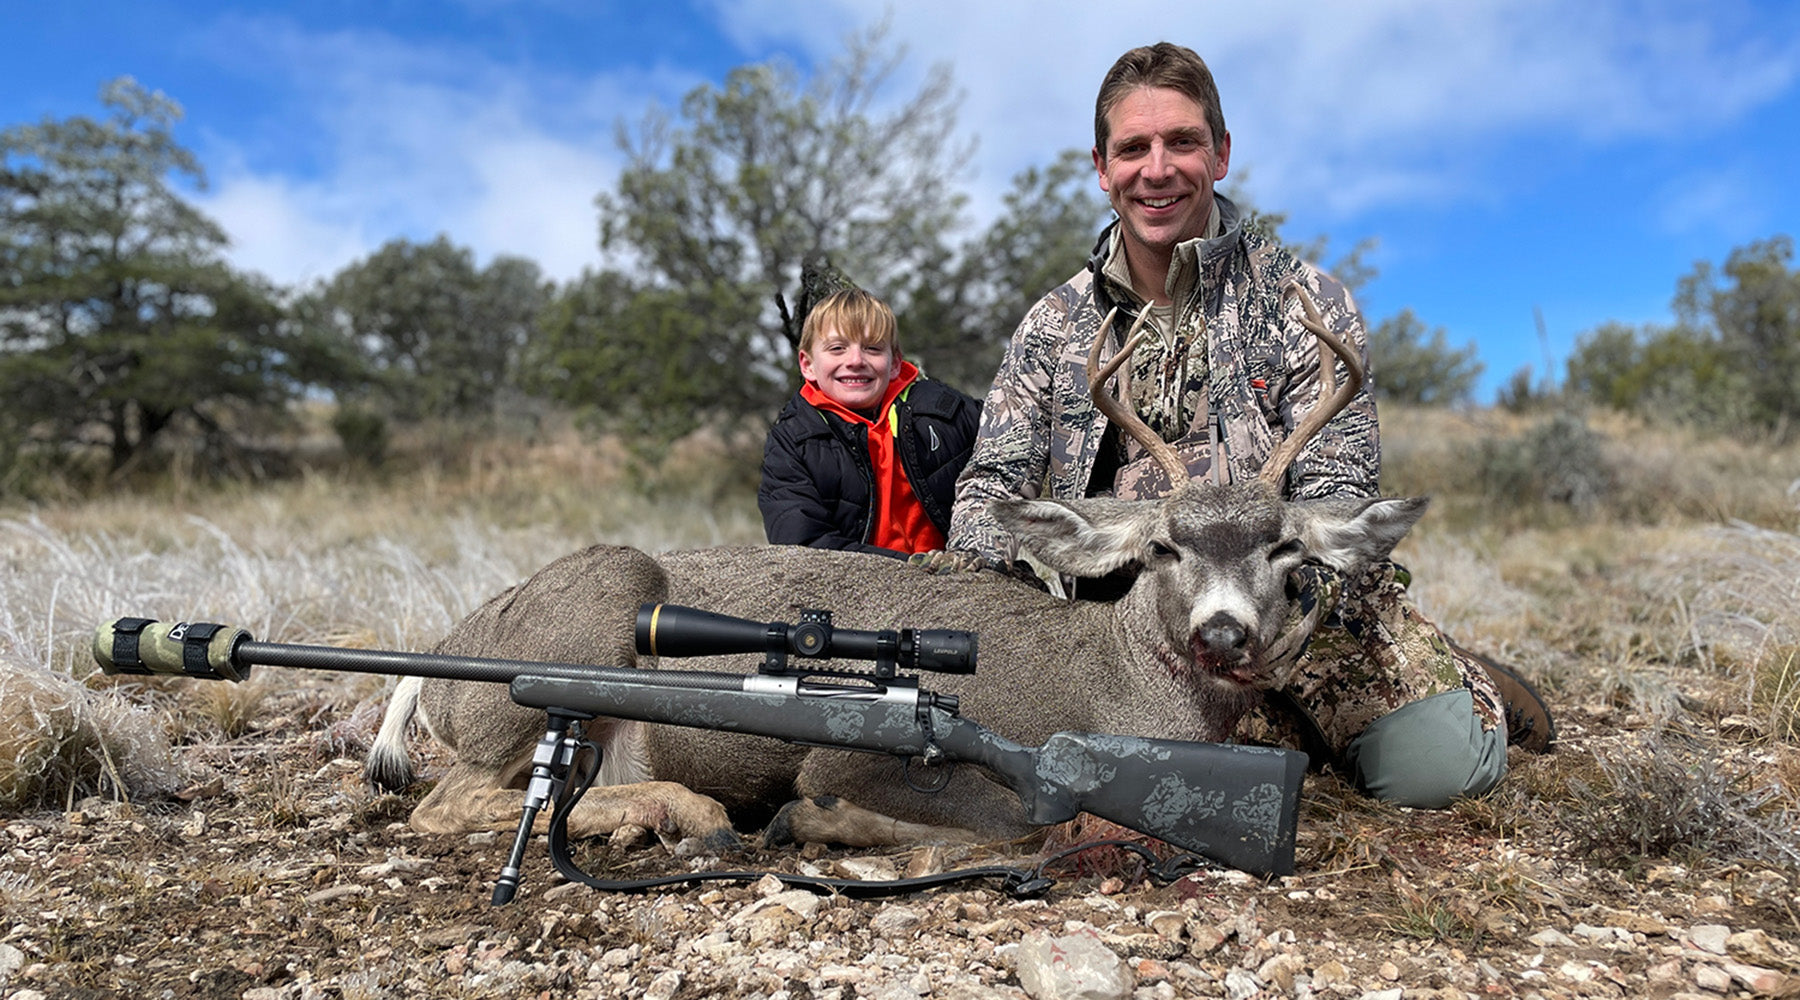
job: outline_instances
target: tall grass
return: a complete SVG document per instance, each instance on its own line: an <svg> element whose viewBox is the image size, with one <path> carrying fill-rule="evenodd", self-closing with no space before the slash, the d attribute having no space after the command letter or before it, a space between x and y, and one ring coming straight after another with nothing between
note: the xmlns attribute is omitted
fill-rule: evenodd
<svg viewBox="0 0 1800 1000"><path fill-rule="evenodd" d="M143 796L166 792L183 778L168 743L240 734L271 687L207 693L208 684L123 682L95 676L88 644L96 624L121 615L230 622L269 640L425 649L478 603L558 555L602 540L653 549L761 541L753 494L758 450L707 438L684 443L655 471L632 466L625 449L566 430L462 442L450 463L393 461L378 471L315 473L257 488L177 478L147 492L0 510L0 708L12 745L0 745L0 807L72 802L84 795ZM1549 764L1529 762L1505 795L1559 796L1564 809L1596 810L1645 759L1657 763L1657 781L1704 774L1693 808L1678 818L1611 812L1589 828L1611 832L1619 853L1677 849L1684 836L1699 850L1724 842L1695 817L1796 816L1795 775L1800 775L1800 514L1792 487L1800 475L1800 448L1708 439L1589 413L1554 422L1495 412L1425 413L1385 410L1386 489L1434 496L1434 507L1396 554L1414 572L1413 594L1425 611L1461 641L1513 663L1547 694L1571 741ZM1605 466L1597 493L1530 492L1532 464L1570 455ZM1791 841L1755 840L1766 858L1787 858ZM263 676L253 685L297 684L291 676ZM369 681L348 697L372 699L379 689ZM1583 725L1608 727L1605 739L1581 736Z"/></svg>
<svg viewBox="0 0 1800 1000"><path fill-rule="evenodd" d="M761 541L753 493L725 499L710 495L711 479L755 461L701 441L672 457L655 480L630 475L600 446L587 446L567 436L532 447L497 441L477 445L455 474L434 467L388 477L312 476L255 488L181 483L152 495L118 495L49 507L0 508L0 702L9 712L0 722L16 739L0 738L0 807L72 799L85 794L155 795L179 782L165 745L202 721L215 735L235 735L271 681L265 675L241 689L98 676L90 646L96 626L121 616L230 623L266 640L406 649L427 648L477 604L559 555L603 540L651 549Z"/></svg>

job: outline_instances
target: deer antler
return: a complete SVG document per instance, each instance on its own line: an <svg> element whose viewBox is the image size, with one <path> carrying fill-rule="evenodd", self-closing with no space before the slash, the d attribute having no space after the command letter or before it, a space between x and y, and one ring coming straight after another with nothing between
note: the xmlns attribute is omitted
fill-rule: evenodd
<svg viewBox="0 0 1800 1000"><path fill-rule="evenodd" d="M1346 364L1350 377L1299 423L1291 434L1280 443L1270 455L1259 475L1262 481L1278 489L1288 470L1302 449L1339 413L1347 407L1367 377L1360 359L1326 327L1311 297L1297 279L1283 286L1283 297L1292 294L1298 297L1304 312L1301 323ZM1335 384L1334 362L1321 351L1320 365L1325 387Z"/></svg>
<svg viewBox="0 0 1800 1000"><path fill-rule="evenodd" d="M1189 480L1188 469L1174 448L1153 431L1126 405L1105 390L1104 383L1116 373L1146 335L1143 328L1149 317L1149 309L1143 309L1128 331L1124 345L1104 367L1096 370L1106 331L1110 330L1118 310L1115 306L1104 319L1089 351L1086 368L1091 396L1096 406L1103 414L1143 447L1170 476L1172 487L1178 488Z"/></svg>

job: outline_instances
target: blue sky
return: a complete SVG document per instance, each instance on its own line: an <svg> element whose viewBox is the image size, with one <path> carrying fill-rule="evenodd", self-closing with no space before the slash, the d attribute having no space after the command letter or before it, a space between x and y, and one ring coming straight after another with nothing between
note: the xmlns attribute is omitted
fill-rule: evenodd
<svg viewBox="0 0 1800 1000"><path fill-rule="evenodd" d="M1408 306L1457 345L1474 341L1487 368L1481 398L1522 365L1561 364L1577 334L1604 321L1666 322L1676 281L1702 259L1720 263L1733 247L1780 233L1800 235L1800 3L1602 0L1366 0L1356 3L1033 3L968 0L623 3L538 0L217 3L204 0L0 1L8 57L0 62L0 125L97 112L100 83L125 73L179 101L188 113L177 135L200 156L212 183L196 199L232 235L234 261L288 285L327 276L396 235L425 240L441 232L478 252L528 255L559 279L599 263L593 195L611 186L621 162L613 130L744 63L783 57L806 71L833 58L847 33L890 18L890 38L908 53L889 94L904 99L933 64L948 64L963 95L958 129L979 144L958 178L977 223L991 217L1012 175L1067 148L1090 146L1093 94L1108 65L1128 47L1165 38L1195 47L1215 70L1233 140L1232 175L1262 208L1287 212L1292 237L1329 233L1338 248L1375 236L1379 276L1361 295L1371 323ZM1549 343L1540 344L1533 309L1542 310Z"/></svg>

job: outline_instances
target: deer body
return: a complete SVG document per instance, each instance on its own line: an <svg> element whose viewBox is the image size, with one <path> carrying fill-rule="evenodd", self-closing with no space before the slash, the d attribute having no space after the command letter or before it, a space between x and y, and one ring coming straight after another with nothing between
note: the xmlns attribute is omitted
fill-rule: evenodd
<svg viewBox="0 0 1800 1000"><path fill-rule="evenodd" d="M1065 602L999 573L937 575L882 557L795 547L720 548L651 555L629 548L598 546L564 557L472 613L436 648L438 652L657 668L656 659L635 653L634 618L643 602L669 602L759 621L793 621L804 608L825 608L846 629L948 628L980 633L979 669L973 676L926 675L923 686L960 697L964 715L1020 743L1036 744L1060 730L1107 732L1171 739L1224 740L1263 690L1283 683L1285 664L1262 659L1287 617L1286 573L1310 556L1351 572L1386 553L1423 510L1423 501L1386 500L1323 504L1285 504L1260 482L1221 487L1189 486L1165 501L1007 501L1000 516L1057 569L1092 576L1132 562L1142 567L1134 587L1116 603ZM779 822L781 837L863 844L930 839L1010 838L1029 832L1016 798L972 767L957 767L946 789L928 794L908 788L900 760L711 731L596 719L588 733L606 748L608 788L590 793L570 827L578 836L637 826L729 841L729 813L756 815L799 797ZM454 767L413 814L414 828L435 832L507 828L516 822L519 785L544 725L542 714L513 704L499 685L426 679L414 690L427 730L458 754ZM399 741L412 698L402 691L370 759L371 777L393 787L411 778ZM671 668L754 670L755 656L671 660Z"/></svg>
<svg viewBox="0 0 1800 1000"><path fill-rule="evenodd" d="M1350 399L1364 379L1359 360L1326 330L1304 291L1292 285L1307 313L1306 324L1345 364L1350 377L1281 444L1257 480L1226 485L1188 483L1179 456L1101 387L1137 344L1142 317L1107 367L1099 368L1100 340L1090 350L1089 367L1096 405L1152 454L1180 487L1162 500L1000 500L991 509L1019 544L1055 572L1093 578L1130 565L1137 570L1132 588L1116 603L1064 602L999 573L937 575L882 557L795 547L694 550L655 557L629 548L594 547L559 560L469 615L437 648L442 653L656 668L635 652L634 618L643 603L667 602L757 621L792 621L806 607L831 610L837 625L854 629L939 628L979 632L979 668L974 677L928 676L924 686L961 697L962 714L1015 741L1035 745L1059 730L1105 732L1165 739L1223 741L1262 691L1282 686L1292 658L1266 656L1288 620L1288 574L1308 559L1352 577L1387 555L1424 511L1423 499L1345 499L1298 503L1281 500L1278 485L1297 452ZM773 838L873 845L932 839L1007 839L1029 832L1017 798L973 767L960 767L932 794L911 788L900 760L715 732L596 719L588 735L605 748L604 789L589 793L569 824L575 836L640 827L703 836L721 844L734 840L727 811L766 810L794 798L770 826ZM489 683L408 680L401 685L369 757L368 774L377 783L396 788L412 779L403 739L416 705L430 733L457 752L456 764L413 814L412 826L424 832L508 828L517 821L520 788L545 721ZM683 668L754 670L753 658L735 658L677 660Z"/></svg>

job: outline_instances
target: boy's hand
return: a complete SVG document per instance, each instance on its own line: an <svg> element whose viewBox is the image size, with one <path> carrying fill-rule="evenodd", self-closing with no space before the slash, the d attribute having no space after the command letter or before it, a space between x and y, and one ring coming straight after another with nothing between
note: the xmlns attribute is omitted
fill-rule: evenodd
<svg viewBox="0 0 1800 1000"><path fill-rule="evenodd" d="M978 571L988 567L984 560L978 553L967 550L933 550L913 554L908 557L908 564L920 567L933 574L945 574Z"/></svg>

